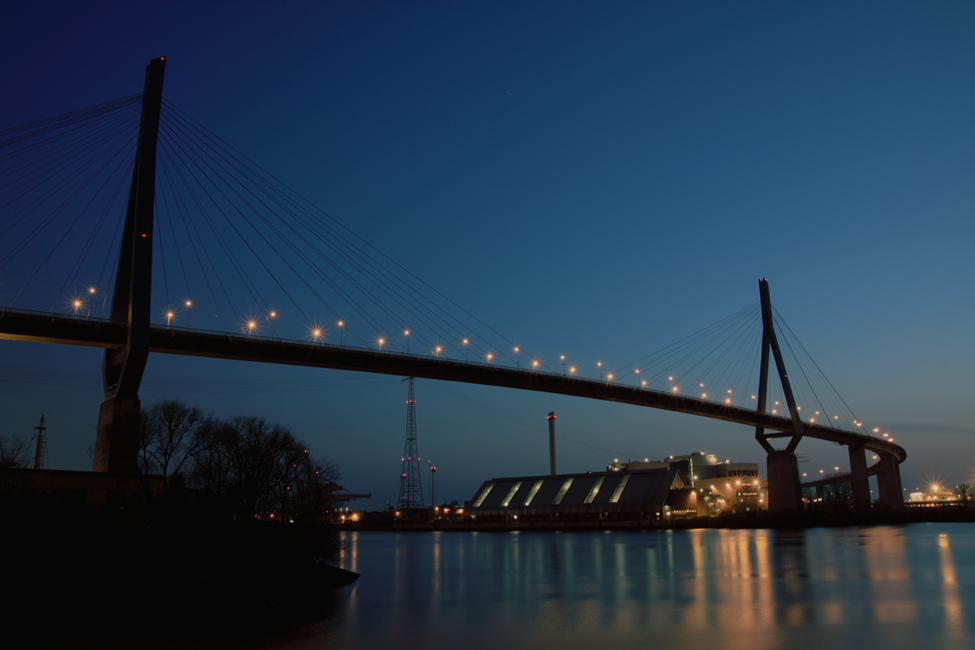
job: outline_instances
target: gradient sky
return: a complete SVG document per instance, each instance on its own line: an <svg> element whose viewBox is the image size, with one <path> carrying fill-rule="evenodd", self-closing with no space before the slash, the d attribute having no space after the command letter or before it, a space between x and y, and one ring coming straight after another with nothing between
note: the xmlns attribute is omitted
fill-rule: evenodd
<svg viewBox="0 0 975 650"><path fill-rule="evenodd" d="M567 351L581 365L624 363L666 346L758 300L757 279L769 277L773 302L849 404L865 421L880 422L909 452L902 470L907 489L928 481L975 481L975 426L972 414L975 164L975 7L970 3L834 3L328 2L275 7L263 2L11 2L0 5L0 129L139 92L149 59L167 55L165 97L330 214L497 330L552 359ZM468 500L485 478L548 472L546 412L558 412L560 471L598 470L616 457L661 457L702 449L738 461L763 463L763 453L746 427L638 408L541 394L417 381L420 456L437 463L438 498ZM376 508L396 499L405 427L405 386L397 378L160 356L151 357L141 393L144 405L172 396L221 416L259 415L283 424L341 465L346 488L375 495L359 507ZM100 350L0 341L0 435L29 436L42 413L47 417L51 468L88 469L100 398ZM847 464L845 449L811 439L800 444L804 471Z"/></svg>

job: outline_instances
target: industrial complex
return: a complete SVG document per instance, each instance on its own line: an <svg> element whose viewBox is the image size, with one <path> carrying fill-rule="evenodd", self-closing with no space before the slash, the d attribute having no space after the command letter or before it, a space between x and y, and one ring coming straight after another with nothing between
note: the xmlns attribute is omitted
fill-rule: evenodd
<svg viewBox="0 0 975 650"><path fill-rule="evenodd" d="M603 471L574 474L553 474L538 476L496 478L483 482L466 509L469 519L486 524L551 525L633 521L647 522L715 515L725 511L742 511L764 509L766 500L757 464L722 462L715 456L702 451L682 456L671 456L662 461L614 462Z"/></svg>

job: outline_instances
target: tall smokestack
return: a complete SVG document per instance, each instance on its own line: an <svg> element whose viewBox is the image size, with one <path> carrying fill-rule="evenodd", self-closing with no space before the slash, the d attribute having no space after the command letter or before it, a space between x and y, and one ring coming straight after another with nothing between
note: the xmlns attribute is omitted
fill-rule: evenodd
<svg viewBox="0 0 975 650"><path fill-rule="evenodd" d="M550 459L550 472L553 477L557 474L556 467L555 435L555 422L556 416L554 411L548 413L549 433Z"/></svg>

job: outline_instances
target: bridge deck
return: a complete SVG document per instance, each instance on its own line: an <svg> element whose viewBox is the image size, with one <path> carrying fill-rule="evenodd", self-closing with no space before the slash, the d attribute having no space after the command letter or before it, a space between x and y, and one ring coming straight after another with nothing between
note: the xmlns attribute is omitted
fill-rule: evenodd
<svg viewBox="0 0 975 650"><path fill-rule="evenodd" d="M623 403L689 414L751 426L759 425L770 431L791 437L792 422L788 418L666 392L638 388L616 383L488 364L324 344L203 332L177 328L151 327L149 352L345 370L505 387ZM100 319L84 319L47 313L0 309L0 339L55 343L110 348L124 345L127 335L127 325ZM811 423L803 423L804 434L808 437L861 448L894 457L899 464L906 458L906 450L884 439ZM878 470L879 463L867 469L872 474Z"/></svg>

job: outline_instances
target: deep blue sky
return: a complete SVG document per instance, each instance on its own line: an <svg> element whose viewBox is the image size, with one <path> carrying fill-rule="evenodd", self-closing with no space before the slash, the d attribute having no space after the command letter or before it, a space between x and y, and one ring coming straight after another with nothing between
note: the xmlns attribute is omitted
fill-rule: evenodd
<svg viewBox="0 0 975 650"><path fill-rule="evenodd" d="M503 3L310 3L281 8L262 3L11 2L0 6L0 129L141 91L146 62L167 55L165 97L336 218L499 331L550 358L567 351L581 364L624 363L660 348L757 300L757 278L768 277L776 306L860 418L882 424L908 451L905 488L926 480L975 481L975 429L971 414L975 267L971 252L975 198L975 8L969 3ZM560 470L597 470L618 455L661 457L701 449L740 461L765 461L747 428L630 407L510 391L417 382L420 454L438 463L438 496L464 500L488 477L547 471L546 412L557 410L560 435L586 444L559 443ZM376 495L366 508L396 499L405 423L405 386L392 379L224 362L152 357L141 394L145 403L174 396L220 415L262 415L286 425L341 465L347 488ZM86 469L101 395L99 350L4 342L0 356L0 434L28 436L41 413L47 414L52 468ZM809 440L800 445L809 469L846 464L845 449Z"/></svg>

